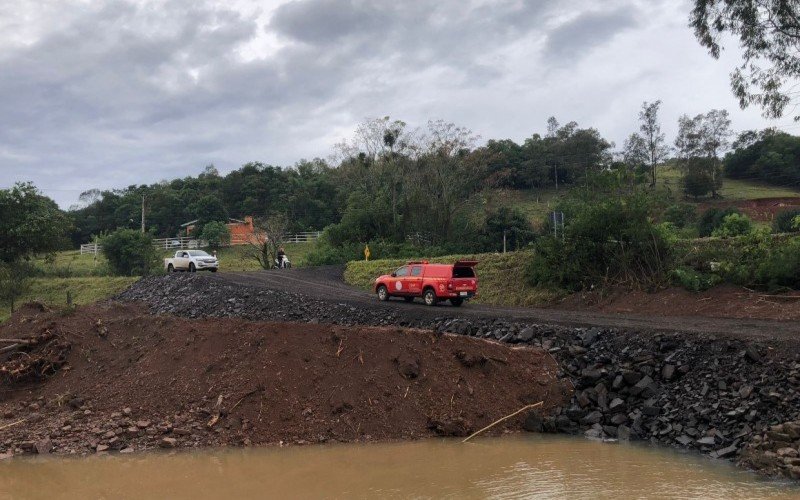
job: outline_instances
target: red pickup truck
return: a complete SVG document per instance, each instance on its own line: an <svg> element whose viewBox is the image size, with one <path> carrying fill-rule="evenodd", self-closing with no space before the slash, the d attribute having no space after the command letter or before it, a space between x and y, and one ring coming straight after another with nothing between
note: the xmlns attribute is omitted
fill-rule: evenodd
<svg viewBox="0 0 800 500"><path fill-rule="evenodd" d="M415 297L422 297L426 305L432 306L443 300L449 300L453 306L460 307L464 301L477 295L478 279L474 268L478 261L456 261L452 264L431 264L426 261L413 261L399 268L390 275L383 275L375 279L374 290L380 300L385 301L394 296L402 297L409 302L413 301Z"/></svg>

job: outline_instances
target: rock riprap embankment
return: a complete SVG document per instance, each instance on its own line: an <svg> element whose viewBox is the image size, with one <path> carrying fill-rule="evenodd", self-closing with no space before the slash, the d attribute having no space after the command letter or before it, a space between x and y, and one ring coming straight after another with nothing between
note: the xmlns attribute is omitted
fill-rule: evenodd
<svg viewBox="0 0 800 500"><path fill-rule="evenodd" d="M797 460L785 449L788 442L769 438L781 433L774 428L800 418L800 342L753 340L699 334L639 332L600 328L580 328L512 322L500 318L451 318L443 307L438 318L427 314L414 317L415 307L372 307L309 299L302 295L251 287L226 285L206 277L190 276L147 278L137 283L117 298L145 302L152 312L192 317L209 316L221 317L232 316L263 320L326 322L339 324L396 325L413 326L512 343L544 347L560 363L562 374L574 384L575 392L570 404L556 411L555 416L542 420L532 414L525 424L529 431L580 433L596 439L642 440L700 451L716 458L731 459L768 473L789 475ZM754 450L771 459L774 452L776 461L754 460Z"/></svg>

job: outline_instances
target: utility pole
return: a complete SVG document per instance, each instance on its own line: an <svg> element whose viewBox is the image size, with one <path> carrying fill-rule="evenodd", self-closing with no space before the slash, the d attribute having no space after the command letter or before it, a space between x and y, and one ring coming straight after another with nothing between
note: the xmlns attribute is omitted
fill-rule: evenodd
<svg viewBox="0 0 800 500"><path fill-rule="evenodd" d="M146 232L145 223L145 196L143 193L142 197L141 214L141 231L143 235Z"/></svg>
<svg viewBox="0 0 800 500"><path fill-rule="evenodd" d="M503 252L505 255L506 251L506 231L504 228L503 233Z"/></svg>
<svg viewBox="0 0 800 500"><path fill-rule="evenodd" d="M558 177L557 164L558 163L554 162L554 169L555 187L557 191L558 189Z"/></svg>

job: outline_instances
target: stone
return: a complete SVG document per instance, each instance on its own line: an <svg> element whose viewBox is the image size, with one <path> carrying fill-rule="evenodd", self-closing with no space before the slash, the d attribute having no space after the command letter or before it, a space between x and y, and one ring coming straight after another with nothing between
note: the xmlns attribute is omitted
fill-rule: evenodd
<svg viewBox="0 0 800 500"><path fill-rule="evenodd" d="M713 436L706 436L697 440L696 439L696 444L702 446L712 446L716 444L715 439Z"/></svg>
<svg viewBox="0 0 800 500"><path fill-rule="evenodd" d="M761 363L762 359L761 355L758 350L755 346L751 344L752 345L748 346L744 354L746 359L754 363Z"/></svg>
<svg viewBox="0 0 800 500"><path fill-rule="evenodd" d="M618 425L616 435L619 440L629 441L631 438L631 429L625 425Z"/></svg>
<svg viewBox="0 0 800 500"><path fill-rule="evenodd" d="M104 452L109 450L109 446L106 445L98 444L95 449L97 453L98 452Z"/></svg>
<svg viewBox="0 0 800 500"><path fill-rule="evenodd" d="M675 372L675 366L671 364L665 364L662 369L661 371L661 375L662 379L666 381L670 381L674 376Z"/></svg>
<svg viewBox="0 0 800 500"><path fill-rule="evenodd" d="M780 457L789 457L791 458L798 457L798 452L796 449L789 447L784 447L777 450L776 451L777 455Z"/></svg>
<svg viewBox="0 0 800 500"><path fill-rule="evenodd" d="M712 455L717 458L727 458L736 454L738 449L734 444L725 448L715 451Z"/></svg>
<svg viewBox="0 0 800 500"><path fill-rule="evenodd" d="M642 409L642 413L645 415L650 416L657 416L660 414L661 408L657 406L653 405L645 404Z"/></svg>
<svg viewBox="0 0 800 500"><path fill-rule="evenodd" d="M136 422L136 426L141 429L145 429L151 425L151 422L147 420L141 420Z"/></svg>
<svg viewBox="0 0 800 500"><path fill-rule="evenodd" d="M589 347L595 343L600 333L600 330L596 328L592 328L584 332L581 336L581 341L585 347Z"/></svg>
<svg viewBox="0 0 800 500"><path fill-rule="evenodd" d="M188 429L175 427L177 428L173 428L172 433L176 435L183 436L190 435L192 430Z"/></svg>
<svg viewBox="0 0 800 500"><path fill-rule="evenodd" d="M580 420L581 425L590 425L599 423L602 419L602 413L598 411L593 411Z"/></svg>
<svg viewBox="0 0 800 500"><path fill-rule="evenodd" d="M617 375L614 379L612 383L612 390L618 390L623 387L624 381L624 377L623 379L622 375Z"/></svg>
<svg viewBox="0 0 800 500"><path fill-rule="evenodd" d="M622 372L622 376L626 384L632 386L638 383L642 379L642 375L635 371L630 370L626 370Z"/></svg>
<svg viewBox="0 0 800 500"><path fill-rule="evenodd" d="M163 448L175 448L177 445L177 439L168 437L164 437L159 443L159 446Z"/></svg>
<svg viewBox="0 0 800 500"><path fill-rule="evenodd" d="M543 432L543 421L541 417L535 412L530 412L526 418L523 423L523 429L529 432Z"/></svg>
<svg viewBox="0 0 800 500"><path fill-rule="evenodd" d="M132 409L128 407L127 407L123 409L123 414L127 416L130 416L132 413Z"/></svg>
<svg viewBox="0 0 800 500"><path fill-rule="evenodd" d="M580 408L574 407L569 407L565 412L565 414L571 421L578 422L587 415L587 411Z"/></svg>
<svg viewBox="0 0 800 500"><path fill-rule="evenodd" d="M519 342L527 343L531 341L534 337L535 333L534 329L530 327L526 327L517 334L517 338Z"/></svg>
<svg viewBox="0 0 800 500"><path fill-rule="evenodd" d="M627 423L629 419L627 415L623 413L616 413L618 414L614 414L610 421L613 425L615 425L619 426L619 425Z"/></svg>
<svg viewBox="0 0 800 500"><path fill-rule="evenodd" d="M613 413L625 412L627 409L627 405L623 399L619 398L614 398L608 405L609 410Z"/></svg>
<svg viewBox="0 0 800 500"><path fill-rule="evenodd" d="M694 441L693 440L692 438L684 434L676 438L675 440L683 446L687 446Z"/></svg>
<svg viewBox="0 0 800 500"><path fill-rule="evenodd" d="M119 453L124 454L132 453L134 452L134 448L133 448L129 446L130 447L128 447L121 449Z"/></svg>
<svg viewBox="0 0 800 500"><path fill-rule="evenodd" d="M52 441L49 439L45 439L36 442L35 448L37 453L41 455L49 454L54 448Z"/></svg>

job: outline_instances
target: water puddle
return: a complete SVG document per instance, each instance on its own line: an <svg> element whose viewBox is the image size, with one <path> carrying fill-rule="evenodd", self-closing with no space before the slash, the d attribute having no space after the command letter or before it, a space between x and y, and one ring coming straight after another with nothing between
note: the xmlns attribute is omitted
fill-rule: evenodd
<svg viewBox="0 0 800 500"><path fill-rule="evenodd" d="M706 499L765 498L800 498L800 490L785 484L766 481L726 464L694 455L643 446L597 443L578 438L552 436L526 435L483 440L464 445L456 440L432 440L408 443L239 449L173 453L150 453L74 459L62 458L17 459L0 464L0 499L11 498L174 498L498 498L702 498Z"/></svg>

